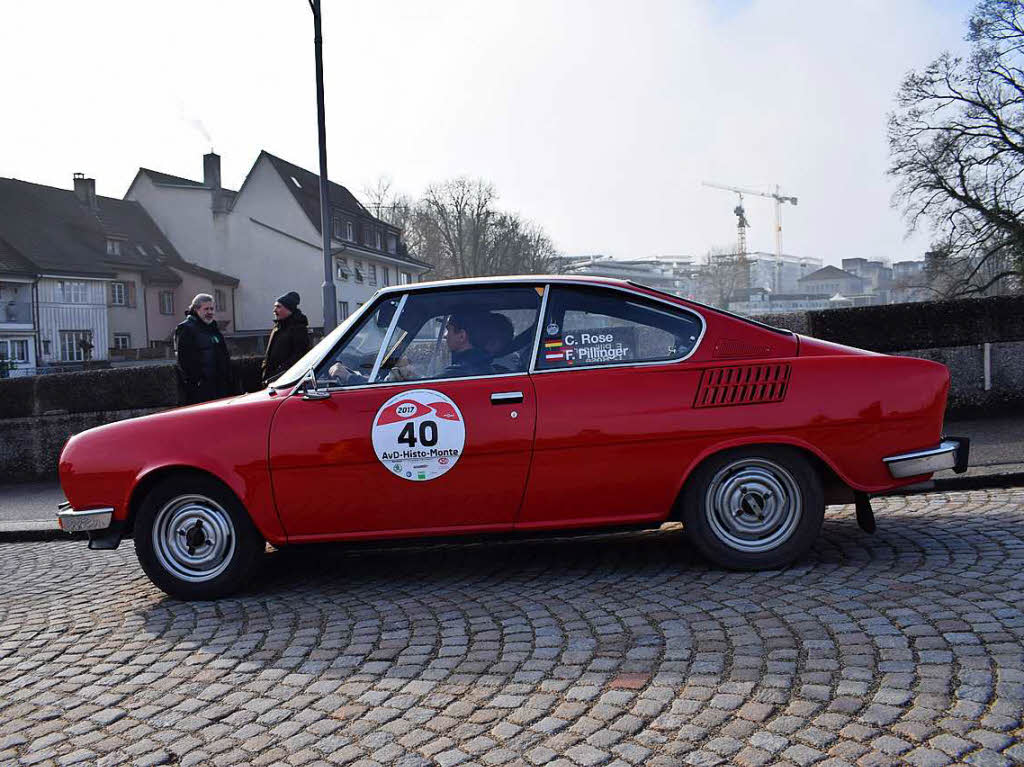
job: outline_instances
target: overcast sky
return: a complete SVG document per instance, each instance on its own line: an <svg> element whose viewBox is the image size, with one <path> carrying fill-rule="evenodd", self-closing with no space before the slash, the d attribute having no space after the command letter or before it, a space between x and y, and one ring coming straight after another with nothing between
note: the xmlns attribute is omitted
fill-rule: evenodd
<svg viewBox="0 0 1024 767"><path fill-rule="evenodd" d="M701 180L768 190L776 183L800 204L783 208L784 251L837 264L843 257L922 258L927 236L906 237L902 218L891 208L884 123L900 80L909 69L924 66L943 49L960 50L971 3L963 0L485 0L323 0L329 176L357 193L382 175L415 196L429 183L464 174L493 181L502 205L542 225L566 254L603 253L626 259L671 254L700 256L710 248L735 244L734 194L702 188ZM305 0L179 0L167 2L6 2L0 16L0 175L69 189L75 170L96 178L99 194L122 197L139 166L198 179L211 146L221 155L225 185L238 188L261 148L315 171L318 167L311 13ZM771 200L747 198L750 249L774 251Z"/></svg>

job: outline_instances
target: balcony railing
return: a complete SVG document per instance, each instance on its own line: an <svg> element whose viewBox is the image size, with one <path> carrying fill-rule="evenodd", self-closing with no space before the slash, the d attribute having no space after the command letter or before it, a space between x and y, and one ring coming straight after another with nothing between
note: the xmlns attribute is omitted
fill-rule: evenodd
<svg viewBox="0 0 1024 767"><path fill-rule="evenodd" d="M0 305L0 325L5 324L12 324L31 325L33 321L32 316L32 308L30 303L26 302L9 301Z"/></svg>

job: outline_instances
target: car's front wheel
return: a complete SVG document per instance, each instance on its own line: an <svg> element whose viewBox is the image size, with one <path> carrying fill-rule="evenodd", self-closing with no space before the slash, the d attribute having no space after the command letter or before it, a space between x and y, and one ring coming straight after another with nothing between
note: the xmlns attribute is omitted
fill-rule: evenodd
<svg viewBox="0 0 1024 767"><path fill-rule="evenodd" d="M726 451L709 459L696 470L689 480L684 493L682 517L688 537L707 558L720 566L744 570L771 569L785 566L807 552L820 532L825 508L821 479L817 471L798 450L781 446L757 446Z"/></svg>
<svg viewBox="0 0 1024 767"><path fill-rule="evenodd" d="M246 582L264 548L264 542L242 505L232 493L214 479L198 475L180 475L167 478L152 488L141 504L134 526L135 549L141 566L153 583L168 594L186 600L214 599L236 591Z"/></svg>

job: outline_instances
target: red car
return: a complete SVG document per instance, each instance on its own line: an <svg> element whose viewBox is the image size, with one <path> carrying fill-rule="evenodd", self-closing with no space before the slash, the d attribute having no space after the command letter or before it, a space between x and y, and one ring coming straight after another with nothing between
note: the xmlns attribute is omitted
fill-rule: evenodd
<svg viewBox="0 0 1024 767"><path fill-rule="evenodd" d="M60 478L69 503L58 515L63 530L89 530L91 548L113 548L131 532L142 568L159 588L181 598L211 598L239 589L269 542L275 546L322 541L622 526L650 527L680 519L694 545L715 564L738 569L778 568L805 554L820 531L826 504L857 501L863 525L871 525L868 496L927 479L935 470L967 467L967 441L941 438L949 372L936 362L877 354L804 337L629 282L597 278L517 277L450 281L385 288L264 391L97 427L71 438L60 456Z"/></svg>

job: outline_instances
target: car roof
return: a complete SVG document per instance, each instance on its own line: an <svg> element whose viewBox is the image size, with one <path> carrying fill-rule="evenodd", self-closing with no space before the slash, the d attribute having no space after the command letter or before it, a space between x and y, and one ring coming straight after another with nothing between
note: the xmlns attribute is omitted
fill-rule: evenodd
<svg viewBox="0 0 1024 767"><path fill-rule="evenodd" d="M379 293L402 292L453 287L466 287L495 285L545 283L564 283L612 286L634 290L636 286L625 280L595 276L538 274L536 275L510 275L448 279L389 286L381 289Z"/></svg>

